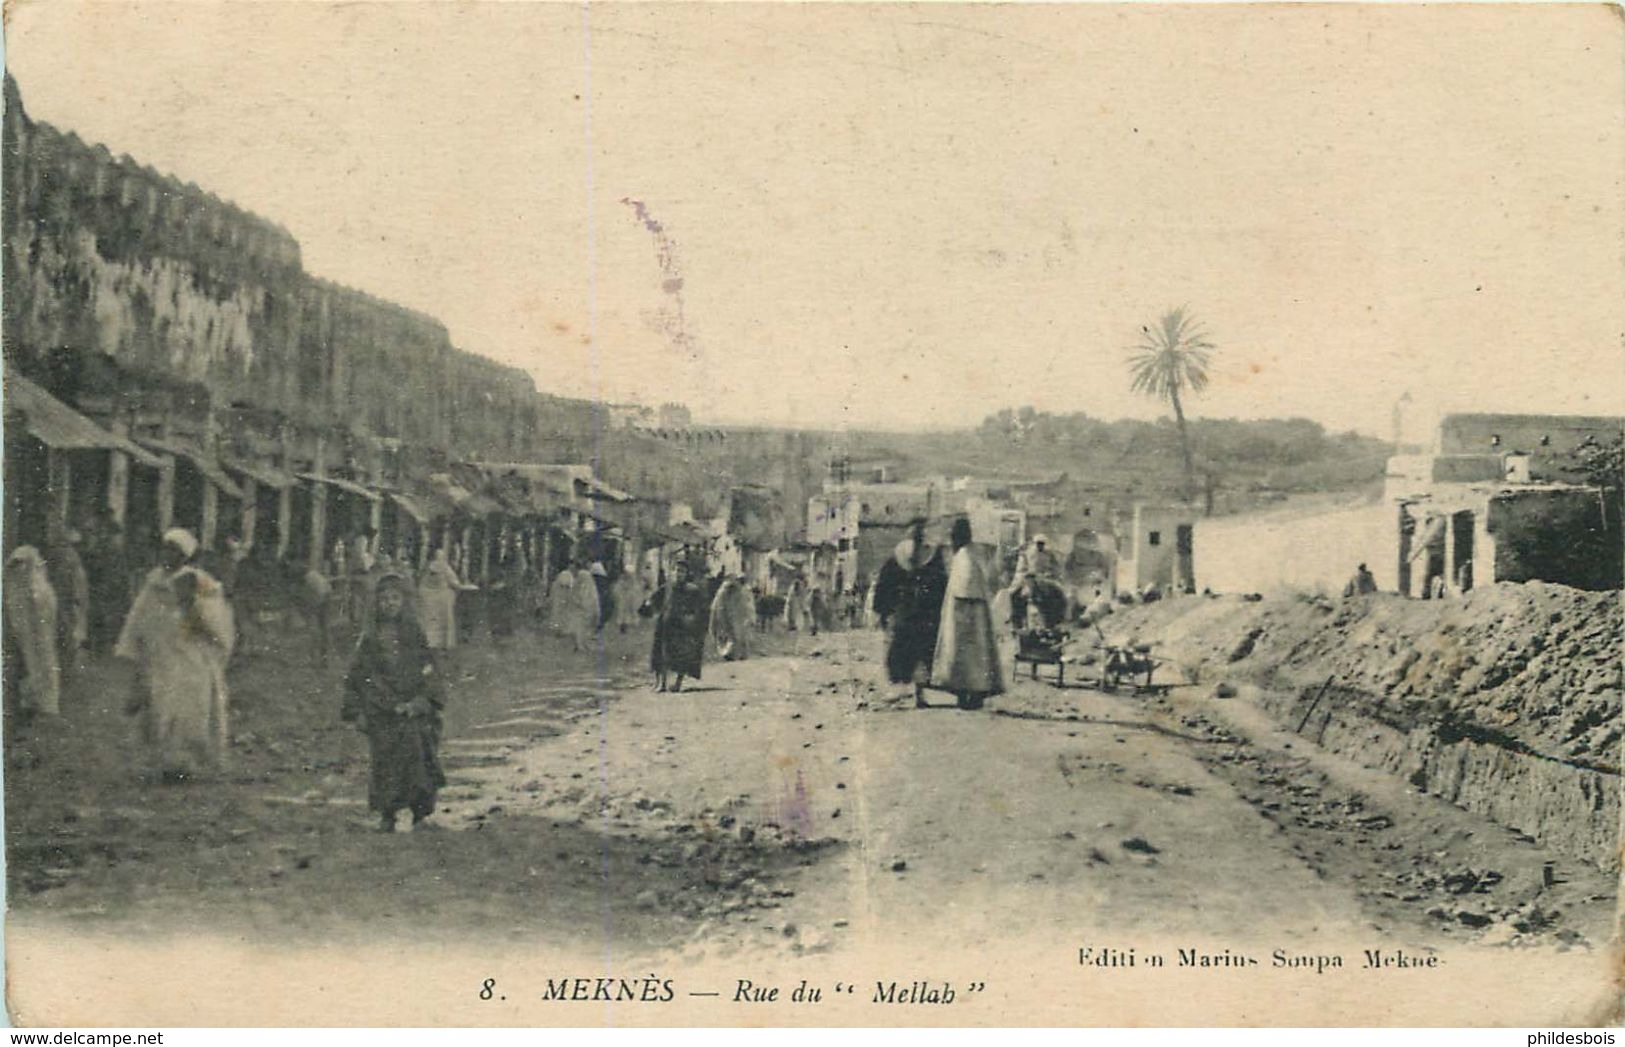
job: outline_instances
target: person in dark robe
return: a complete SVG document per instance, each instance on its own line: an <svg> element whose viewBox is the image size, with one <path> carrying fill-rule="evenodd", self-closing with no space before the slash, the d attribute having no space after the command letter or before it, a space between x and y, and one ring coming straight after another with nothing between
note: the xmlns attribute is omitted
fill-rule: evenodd
<svg viewBox="0 0 1625 1047"><path fill-rule="evenodd" d="M392 833L399 810L410 809L415 830L434 812L437 791L446 781L438 757L445 693L442 676L422 629L406 610L412 585L404 575L392 572L377 579L372 620L364 630L346 679L341 718L357 724L368 739L370 757L369 806L379 817L378 830Z"/></svg>
<svg viewBox="0 0 1625 1047"><path fill-rule="evenodd" d="M97 653L109 652L115 643L132 600L131 564L127 553L123 531L107 510L101 510L95 518L81 552L89 590L87 625L89 649Z"/></svg>
<svg viewBox="0 0 1625 1047"><path fill-rule="evenodd" d="M810 589L807 601L809 625L813 636L817 636L821 628L827 631L831 628L832 617L830 613L830 605L821 585L815 584Z"/></svg>
<svg viewBox="0 0 1625 1047"><path fill-rule="evenodd" d="M1064 591L1053 582L1041 578L1035 574L1029 573L1023 579L1012 600L1012 619L1018 630L1054 630L1060 628L1066 620L1066 597Z"/></svg>
<svg viewBox="0 0 1625 1047"><path fill-rule="evenodd" d="M668 691L668 674L675 674L675 684L669 689L680 693L685 677L700 679L705 641L710 619L710 602L707 598L707 588L695 580L695 572L687 562L679 563L674 580L659 587L642 609L644 616L655 618L655 631L651 653L651 669L655 677L655 690L662 692Z"/></svg>
<svg viewBox="0 0 1625 1047"><path fill-rule="evenodd" d="M78 550L80 539L78 531L63 528L45 550L48 577L58 599L57 633L58 660L62 679L67 680L77 667L80 653L89 638L90 592L87 572Z"/></svg>
<svg viewBox="0 0 1625 1047"><path fill-rule="evenodd" d="M947 575L940 549L927 545L924 538L925 520L917 517L911 524L911 535L898 544L892 557L882 565L875 582L873 608L881 627L887 631L886 661L889 680L894 683L913 683L916 707L925 707L924 688L929 679L947 584Z"/></svg>
<svg viewBox="0 0 1625 1047"><path fill-rule="evenodd" d="M519 598L524 582L525 567L519 543L510 537L502 543L501 557L490 587L488 606L490 630L493 640L501 641L512 637L516 631L519 609Z"/></svg>

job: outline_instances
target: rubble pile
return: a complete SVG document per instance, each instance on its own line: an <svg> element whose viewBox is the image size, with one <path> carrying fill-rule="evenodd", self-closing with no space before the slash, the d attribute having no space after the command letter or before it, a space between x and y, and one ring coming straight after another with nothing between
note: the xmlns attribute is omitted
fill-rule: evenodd
<svg viewBox="0 0 1625 1047"><path fill-rule="evenodd" d="M1113 625L1130 626L1141 639L1155 640L1196 679L1294 689L1334 680L1339 691L1358 691L1385 706L1394 722L1447 722L1483 737L1500 737L1540 755L1618 773L1621 734L1621 645L1625 627L1619 595L1535 582L1486 586L1451 600L1421 601L1382 595L1352 599L1289 595L1252 603L1228 599L1171 601L1134 610Z"/></svg>

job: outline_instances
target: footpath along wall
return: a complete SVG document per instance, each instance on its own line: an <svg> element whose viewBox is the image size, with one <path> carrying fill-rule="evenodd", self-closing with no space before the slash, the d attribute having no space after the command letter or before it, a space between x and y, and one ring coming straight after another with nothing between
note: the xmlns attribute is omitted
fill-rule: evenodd
<svg viewBox="0 0 1625 1047"><path fill-rule="evenodd" d="M1236 598L1183 598L1126 611L1110 620L1107 634L1157 643L1196 683L1246 682L1263 689L1262 706L1287 729L1296 729L1329 678L1332 682L1305 724L1303 735L1364 765L1402 777L1414 786L1609 870L1620 868L1621 649L1625 626L1619 592L1587 592L1536 582L1487 586L1454 600L1418 601L1385 594L1349 599L1294 595L1248 603Z"/></svg>

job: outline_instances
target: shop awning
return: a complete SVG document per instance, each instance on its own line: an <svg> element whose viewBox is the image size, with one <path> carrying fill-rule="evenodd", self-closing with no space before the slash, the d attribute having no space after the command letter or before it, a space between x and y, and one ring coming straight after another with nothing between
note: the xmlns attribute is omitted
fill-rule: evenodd
<svg viewBox="0 0 1625 1047"><path fill-rule="evenodd" d="M48 393L35 383L7 369L5 377L5 408L8 414L13 411L21 412L26 430L43 444L59 450L100 450L119 451L150 467L157 467L161 461L127 438L105 429Z"/></svg>
<svg viewBox="0 0 1625 1047"><path fill-rule="evenodd" d="M684 523L677 523L644 530L644 535L656 537L667 543L680 543L686 545L698 545L707 544L713 540L713 536L696 525Z"/></svg>
<svg viewBox="0 0 1625 1047"><path fill-rule="evenodd" d="M273 467L231 458L221 458L220 465L230 473L234 473L253 481L258 485L279 490L290 488L295 485L296 480L294 476Z"/></svg>
<svg viewBox="0 0 1625 1047"><path fill-rule="evenodd" d="M311 482L324 484L357 496L373 501L381 500L378 492L348 480L330 476L319 476L314 474L300 473L297 478Z"/></svg>
<svg viewBox="0 0 1625 1047"><path fill-rule="evenodd" d="M629 503L635 501L634 496L615 488L596 479L596 478L576 481L586 488L585 493L589 498L618 503Z"/></svg>
<svg viewBox="0 0 1625 1047"><path fill-rule="evenodd" d="M479 517L502 513L517 515L493 498L481 493L471 492L446 474L435 474L429 478L430 485L427 491L428 497L445 503L453 510L470 516Z"/></svg>
<svg viewBox="0 0 1625 1047"><path fill-rule="evenodd" d="M575 510L575 515L582 521L590 521L594 524L596 529L607 531L624 531L623 526L616 521L595 512Z"/></svg>
<svg viewBox="0 0 1625 1047"><path fill-rule="evenodd" d="M475 493L469 495L467 499L460 507L464 512L480 517L509 512L503 506L495 500L482 494Z"/></svg>
<svg viewBox="0 0 1625 1047"><path fill-rule="evenodd" d="M192 448L159 440L136 437L137 442L151 451L188 461L212 484L225 494L240 501L244 496L243 492L226 472L218 460Z"/></svg>
<svg viewBox="0 0 1625 1047"><path fill-rule="evenodd" d="M410 496L399 492L388 492L388 499L420 525L428 525L431 521L430 513L423 505Z"/></svg>

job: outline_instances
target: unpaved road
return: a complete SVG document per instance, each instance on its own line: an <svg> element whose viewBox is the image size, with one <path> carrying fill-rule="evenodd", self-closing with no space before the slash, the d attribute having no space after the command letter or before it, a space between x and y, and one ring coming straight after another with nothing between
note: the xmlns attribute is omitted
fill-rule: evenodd
<svg viewBox="0 0 1625 1047"><path fill-rule="evenodd" d="M545 634L456 652L445 752L451 775L437 831L384 836L367 831L363 742L336 719L338 666L316 667L261 643L233 667L237 765L226 782L177 787L133 786L121 759L118 669L92 663L69 694L63 723L12 738L7 751L7 833L13 940L222 940L242 946L350 947L431 941L594 957L604 970L764 970L783 965L907 964L1020 954L1051 975L1077 978L1079 951L1189 949L1209 956L1303 959L1334 953L1355 964L1365 946L1429 955L1471 944L1480 956L1560 956L1585 967L1608 940L1615 886L1604 874L1562 859L1558 884L1545 885L1542 865L1555 857L1493 824L1340 761L1265 723L1243 696L1222 702L1187 687L1144 698L1022 680L986 710L922 709L881 679L878 633L770 636L765 657L707 665L704 680L679 695L650 692L642 671L647 634L611 635L600 653L573 655ZM1154 1022L1188 1014L1147 986L1120 982L1120 1005ZM1314 1020L1316 996L1277 998L1237 1020ZM1065 999L1004 1020L1077 1020Z"/></svg>

